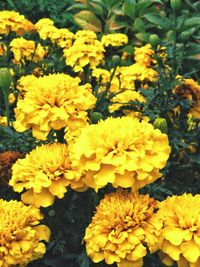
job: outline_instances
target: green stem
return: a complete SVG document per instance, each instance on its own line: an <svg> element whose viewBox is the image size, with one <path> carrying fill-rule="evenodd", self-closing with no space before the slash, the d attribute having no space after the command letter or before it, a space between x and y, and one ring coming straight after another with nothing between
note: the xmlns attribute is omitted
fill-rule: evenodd
<svg viewBox="0 0 200 267"><path fill-rule="evenodd" d="M5 105L6 111L5 109L5 114L7 118L7 123L10 128L10 120L9 116L10 112L9 107L9 100L8 95L5 90L6 89L2 88L4 97Z"/></svg>
<svg viewBox="0 0 200 267"><path fill-rule="evenodd" d="M64 126L62 129L61 127L61 129L56 131L56 136L59 143L65 143L66 142L64 138L65 130Z"/></svg>
<svg viewBox="0 0 200 267"><path fill-rule="evenodd" d="M177 20L176 13L174 10L173 17L173 29L174 33L173 44L173 66L175 71L176 69L176 64L177 66L176 61L176 47L177 35L177 31L176 33L177 29Z"/></svg>

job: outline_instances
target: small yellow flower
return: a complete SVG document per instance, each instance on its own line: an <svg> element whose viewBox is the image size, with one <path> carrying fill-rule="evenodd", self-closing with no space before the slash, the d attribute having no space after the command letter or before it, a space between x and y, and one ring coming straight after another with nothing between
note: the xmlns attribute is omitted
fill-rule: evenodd
<svg viewBox="0 0 200 267"><path fill-rule="evenodd" d="M0 116L0 126L8 126L7 121L7 117L5 116Z"/></svg>
<svg viewBox="0 0 200 267"><path fill-rule="evenodd" d="M191 100L192 101L190 110L190 114L195 118L200 118L200 86L197 82L192 79L188 79L182 78L179 76L176 78L180 80L180 85L177 85L174 90L174 94L178 94L182 96L187 99Z"/></svg>
<svg viewBox="0 0 200 267"><path fill-rule="evenodd" d="M31 61L36 62L40 61L44 58L47 53L47 50L40 45L42 44L37 44L33 41L31 40L27 40L22 37L18 38L16 38L11 41L10 46L14 56L14 62L15 64L19 64L21 62L25 63L25 61Z"/></svg>
<svg viewBox="0 0 200 267"><path fill-rule="evenodd" d="M79 31L74 35L75 40L72 46L68 49L64 49L64 55L66 58L66 65L68 65L72 67L75 72L79 72L84 70L82 69L87 65L92 69L97 67L99 64L103 62L104 56L103 51L104 53L104 48L102 44L97 39L96 34L90 31L84 31Z"/></svg>
<svg viewBox="0 0 200 267"><path fill-rule="evenodd" d="M200 216L199 218L200 210L200 194L194 196L190 194L185 194L181 196L176 196L168 197L167 199L160 203L159 208L158 215L163 221L163 228L160 237L159 243L159 247L161 251L160 256L163 262L168 266L173 266L174 261L178 263L178 267L200 267Z"/></svg>
<svg viewBox="0 0 200 267"><path fill-rule="evenodd" d="M156 215L157 201L147 195L140 195L134 192L129 193L124 190L118 190L117 192L106 195L97 208L94 216L93 216L91 224L87 227L84 239L86 243L86 250L89 257L96 263L104 260L108 264L112 264L116 262L119 267L135 266L142 267L143 263L143 258L147 252L146 248L147 246L152 254L158 249L158 238L162 224L161 219Z"/></svg>
<svg viewBox="0 0 200 267"><path fill-rule="evenodd" d="M152 182L162 176L159 170L165 166L170 153L170 148L167 135L162 133L144 120L140 122L138 118L125 117L120 118L109 118L94 125L89 125L82 130L80 135L75 142L71 149L72 159L73 164L79 171L85 173L85 181L86 185L98 191L99 188L103 188L110 182L115 188L120 186L126 188L131 187L137 189L142 187L147 184Z"/></svg>
<svg viewBox="0 0 200 267"><path fill-rule="evenodd" d="M9 184L13 187L14 191L21 192L25 189L27 191L22 194L21 198L24 203L31 204L37 207L46 207L51 205L54 203L55 197L62 198L64 197L64 193L67 192L67 187L70 186L74 189L81 190L85 188L84 184L79 173L73 171L71 167L71 163L70 159L67 145L58 143L53 143L40 146L33 150L23 159L18 159L16 163L12 166L12 177Z"/></svg>
<svg viewBox="0 0 200 267"><path fill-rule="evenodd" d="M153 53L154 55L154 50L152 48L150 44L148 44L144 46L139 48L135 48L134 55L134 56L136 63L141 64L139 65L143 65L147 67L148 67L152 64L150 63L154 63L155 61L152 57Z"/></svg>
<svg viewBox="0 0 200 267"><path fill-rule="evenodd" d="M43 217L38 209L32 206L25 206L22 202L18 202L14 200L8 202L1 199L0 202L0 267L21 266L26 266L30 262L37 259L42 258L46 251L45 245L42 241L49 241L50 233L50 229L45 225L41 225L39 224Z"/></svg>
<svg viewBox="0 0 200 267"><path fill-rule="evenodd" d="M128 43L128 39L127 35L119 33L115 33L111 34L103 35L102 40L101 38L101 43L106 47L110 45L114 47L116 47L124 45Z"/></svg>
<svg viewBox="0 0 200 267"><path fill-rule="evenodd" d="M141 103L144 103L145 101L144 97L138 92L131 90L125 90L120 93L116 94L111 100L111 103L109 107L109 111L112 112L113 112L120 109L121 107L126 106L126 107L131 105L128 103L131 101L137 101ZM132 110L128 110L128 108L125 112L127 116L130 112L132 112Z"/></svg>
<svg viewBox="0 0 200 267"><path fill-rule="evenodd" d="M22 35L27 32L31 32L34 31L34 25L22 15L15 11L11 11L5 10L4 11L0 11L0 34L4 34L7 35L11 32L15 32L16 34L21 36Z"/></svg>

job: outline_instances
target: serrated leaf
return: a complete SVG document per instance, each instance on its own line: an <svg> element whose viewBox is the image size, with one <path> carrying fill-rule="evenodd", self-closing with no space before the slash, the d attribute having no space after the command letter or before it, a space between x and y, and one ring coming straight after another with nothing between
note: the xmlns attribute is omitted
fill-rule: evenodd
<svg viewBox="0 0 200 267"><path fill-rule="evenodd" d="M89 11L83 10L85 11L81 11L73 16L74 21L82 28L86 30L90 30L96 32L101 32L102 30L102 26L100 20L90 11Z"/></svg>

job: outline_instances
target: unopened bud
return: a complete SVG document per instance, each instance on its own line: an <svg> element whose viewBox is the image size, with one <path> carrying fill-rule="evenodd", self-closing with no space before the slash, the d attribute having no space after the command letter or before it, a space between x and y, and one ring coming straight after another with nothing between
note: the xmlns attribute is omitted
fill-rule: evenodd
<svg viewBox="0 0 200 267"><path fill-rule="evenodd" d="M93 112L90 117L91 122L95 124L99 122L98 121L102 119L102 114L98 112Z"/></svg>
<svg viewBox="0 0 200 267"><path fill-rule="evenodd" d="M168 131L168 127L167 122L165 118L159 118L155 119L155 120L153 124L156 129L158 129L163 133L167 133Z"/></svg>
<svg viewBox="0 0 200 267"><path fill-rule="evenodd" d="M12 77L9 69L7 68L0 68L0 87L5 90L8 90L10 86L12 81Z"/></svg>

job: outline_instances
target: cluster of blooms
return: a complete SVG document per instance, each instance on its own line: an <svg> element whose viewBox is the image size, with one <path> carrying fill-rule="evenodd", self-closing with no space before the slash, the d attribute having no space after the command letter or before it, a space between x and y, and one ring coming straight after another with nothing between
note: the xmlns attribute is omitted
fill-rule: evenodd
<svg viewBox="0 0 200 267"><path fill-rule="evenodd" d="M200 267L200 229L199 227L200 223L200 219L199 215L200 211L200 195L185 194L181 196L175 196L169 197L165 200L159 204L159 208L158 215L162 218L163 222L162 232L160 236L159 241L160 256L163 262L168 266L173 266L174 261L178 263L178 267Z"/></svg>
<svg viewBox="0 0 200 267"><path fill-rule="evenodd" d="M174 90L174 94L178 94L187 99L191 101L191 107L190 112L194 118L200 118L200 86L197 82L192 79L182 78L181 80L181 77L177 77L180 81L180 85L177 85Z"/></svg>
<svg viewBox="0 0 200 267"><path fill-rule="evenodd" d="M23 99L19 99L15 111L16 120L14 124L16 131L22 132L31 128L34 136L38 139L45 140L52 129L59 130L64 127L74 130L85 125L88 119L86 110L90 109L95 105L96 99L93 95L90 84L80 85L79 84L81 80L78 77L74 78L66 74L52 74L45 76L31 79L30 85ZM21 79L20 83L23 88L23 82ZM25 80L26 84L30 76Z"/></svg>
<svg viewBox="0 0 200 267"><path fill-rule="evenodd" d="M104 260L108 264L117 263L118 267L139 267L143 266L143 258L147 252L147 246L152 254L158 249L158 237L159 237L162 225L162 221L155 211L158 206L157 201L151 198L147 195L140 195L135 192L128 193L126 190L118 190L117 192L106 195L99 205L96 209L96 214L93 216L91 224L87 227L84 239L86 243L86 248L88 256L96 263Z"/></svg>
<svg viewBox="0 0 200 267"><path fill-rule="evenodd" d="M38 43L36 45L35 41L29 40L27 40L22 37L18 38L16 38L11 41L10 46L14 56L14 63L17 64L22 63L20 62L25 63L25 61L30 61L37 62L43 60L44 56L47 54L47 50Z"/></svg>
<svg viewBox="0 0 200 267"><path fill-rule="evenodd" d="M43 218L40 212L36 207L30 206L25 206L22 202L12 201L7 202L1 199L0 202L0 267L21 266L25 266L31 261L42 258L46 250L45 245L42 241L49 241L50 233L49 228L45 225L38 225Z"/></svg>
<svg viewBox="0 0 200 267"><path fill-rule="evenodd" d="M12 172L12 177L10 181L10 184L16 192L22 192L24 188L28 191L22 194L22 201L25 203L31 204L37 207L46 207L51 205L54 203L55 197L63 198L69 184L73 189L84 190L84 184L81 179L79 174L72 170L70 161L68 148L66 144L57 143L53 143L40 146L33 150L23 159L18 159L16 163L13 165Z"/></svg>
<svg viewBox="0 0 200 267"><path fill-rule="evenodd" d="M59 29L54 26L54 22L51 20L47 18L42 18L44 19L40 19L35 25L36 30L39 34L40 38L44 40L49 39L50 39L53 44L55 44L60 47L66 49L72 46L72 42L74 35L73 33L68 30L69 29L63 28Z"/></svg>
<svg viewBox="0 0 200 267"><path fill-rule="evenodd" d="M152 125L144 120L140 122L139 119L130 117L123 117L121 118L109 118L104 121L101 121L97 124L84 127L71 149L73 165L80 171L78 172L84 172L86 185L98 191L99 188L103 188L110 182L115 188L120 186L126 188L130 187L138 189L149 183L153 182L161 176L160 169L164 167L169 156L170 152L167 135L162 133Z"/></svg>
<svg viewBox="0 0 200 267"><path fill-rule="evenodd" d="M105 51L103 46L101 42L97 40L97 36L94 32L85 30L82 30L77 32L74 36L75 41L74 41L72 46L68 49L64 49L64 55L66 58L66 65L68 65L72 67L75 72L81 72L86 65L89 65L90 68L94 68L103 62L104 56L103 52Z"/></svg>
<svg viewBox="0 0 200 267"><path fill-rule="evenodd" d="M200 267L200 233L199 229L200 195L185 194L181 196L172 196L161 202L158 202L146 195L139 195L135 192L130 192L119 190L117 192L106 195L97 208L91 223L86 230L84 239L86 243L86 250L89 257L95 262L99 262L103 260L109 264L117 263L118 267L139 267L144 265L142 259L146 254L146 247L148 247L150 252L153 253L159 250L159 256L166 266L173 266L174 262L177 262L178 267Z"/></svg>
<svg viewBox="0 0 200 267"><path fill-rule="evenodd" d="M31 32L34 31L34 25L22 15L15 11L11 11L3 10L5 11L0 11L0 34L4 34L7 35L11 32L15 32L16 34L21 36L22 35L27 32Z"/></svg>

